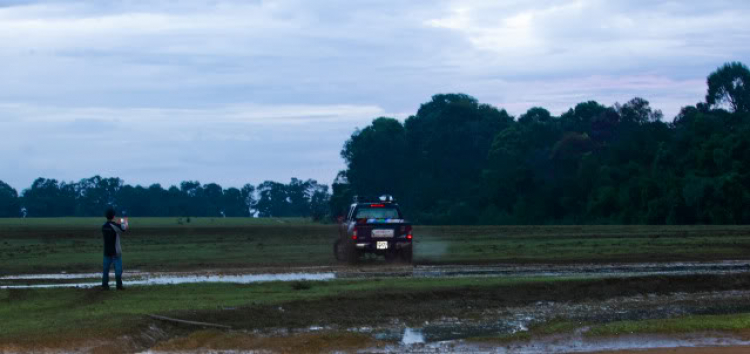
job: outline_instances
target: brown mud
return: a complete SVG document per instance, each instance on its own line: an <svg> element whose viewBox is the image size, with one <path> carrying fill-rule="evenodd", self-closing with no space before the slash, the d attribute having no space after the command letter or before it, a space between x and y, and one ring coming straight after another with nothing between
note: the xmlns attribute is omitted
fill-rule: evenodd
<svg viewBox="0 0 750 354"><path fill-rule="evenodd" d="M106 331L95 336L108 340L92 341L92 336L69 338L39 338L0 344L0 352L45 351L99 353L127 353L147 351L205 352L210 350L267 351L278 353L359 352L385 353L400 352L476 352L484 347L490 353L525 352L501 349L513 346L478 346L470 342L471 338L524 332L534 325L556 320L571 321L584 324L606 323L613 321L670 318L694 314L725 314L750 312L750 272L741 274L662 276L569 280L557 282L526 283L491 287L471 286L443 289L415 290L387 290L376 293L344 293L322 299L290 302L279 305L260 305L209 311L179 311L160 314L176 318L231 326L232 330L209 330L187 325L166 323L143 316L132 319L132 328ZM9 290L11 297L24 294L24 290ZM533 348L533 343L523 343L519 348Z"/></svg>
<svg viewBox="0 0 750 354"><path fill-rule="evenodd" d="M393 319L400 319L406 323L416 324L445 317L468 318L481 317L487 310L532 304L539 302L580 302L640 295L658 295L678 293L718 292L730 290L750 290L750 274L724 275L658 276L623 278L575 280L560 282L528 283L520 285L499 286L495 288L479 287L468 287L418 291L394 290L361 294L344 294L324 299L289 302L281 306L252 306L239 308L234 311L198 311L184 314L181 318L186 317L192 320L223 324L242 329L279 328L297 328L301 327L335 325L342 327L370 326L388 323ZM746 302L727 304L728 308L718 312L729 313L741 310L750 311L750 297Z"/></svg>
<svg viewBox="0 0 750 354"><path fill-rule="evenodd" d="M152 352L218 351L255 351L279 353L321 353L342 352L347 353L356 352L364 349L384 347L385 343L363 334L344 332L302 333L289 336L265 336L236 332L231 333L202 330L189 335L172 339L151 348Z"/></svg>
<svg viewBox="0 0 750 354"><path fill-rule="evenodd" d="M600 351L591 354L746 354L750 353L750 346L731 346L729 347L700 347L696 348L688 347L666 348L645 349L637 350Z"/></svg>

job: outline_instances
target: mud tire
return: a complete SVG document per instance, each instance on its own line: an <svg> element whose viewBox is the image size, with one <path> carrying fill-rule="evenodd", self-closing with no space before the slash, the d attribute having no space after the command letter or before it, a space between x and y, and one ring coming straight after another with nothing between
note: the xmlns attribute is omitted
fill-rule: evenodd
<svg viewBox="0 0 750 354"><path fill-rule="evenodd" d="M334 242L333 249L334 255L337 261L342 262L346 262L349 264L354 264L358 261L359 256L357 251L351 243L340 239L339 239Z"/></svg>

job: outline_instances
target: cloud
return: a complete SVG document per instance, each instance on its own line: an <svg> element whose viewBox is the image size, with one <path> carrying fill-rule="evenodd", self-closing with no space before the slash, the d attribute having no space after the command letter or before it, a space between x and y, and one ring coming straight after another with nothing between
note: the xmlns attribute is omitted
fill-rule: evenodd
<svg viewBox="0 0 750 354"><path fill-rule="evenodd" d="M703 99L706 75L725 62L750 58L750 32L745 23L750 14L750 3L742 1L644 1L564 0L516 1L472 0L408 1L281 0L245 1L27 1L0 2L0 126L5 136L0 141L0 178L23 188L39 175L75 179L102 172L101 152L117 147L115 155L124 161L122 169L108 170L139 183L197 178L227 183L243 180L282 179L292 176L330 181L343 165L338 151L352 131L380 115L408 116L435 93L464 92L518 115L533 106L543 106L558 114L579 102L594 99L608 105L642 96L671 118L684 106Z"/></svg>
<svg viewBox="0 0 750 354"><path fill-rule="evenodd" d="M577 1L541 1L530 3L483 1L455 1L446 15L426 21L426 25L452 30L464 36L475 49L491 53L481 58L488 58L498 65L500 72L514 70L516 75L539 74L554 75L563 69L566 73L593 72L598 74L626 69L661 66L682 67L675 64L675 58L681 57L690 61L714 62L733 55L747 55L747 46L737 45L748 38L745 20L750 12L750 5L744 2L680 2L624 2L575 0Z"/></svg>

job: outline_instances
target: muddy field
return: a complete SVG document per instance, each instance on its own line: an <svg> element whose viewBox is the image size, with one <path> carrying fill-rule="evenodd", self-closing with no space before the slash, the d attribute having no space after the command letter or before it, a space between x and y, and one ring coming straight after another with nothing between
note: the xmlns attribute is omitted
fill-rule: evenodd
<svg viewBox="0 0 750 354"><path fill-rule="evenodd" d="M126 292L97 290L101 247L94 220L82 219L0 221L0 345L0 352L172 352L385 353L535 353L614 352L649 349L646 353L668 353L677 348L695 353L750 352L750 227L421 227L415 230L416 265L387 263L380 259L367 259L355 266L336 264L332 255L333 226L312 224L297 220L195 219L189 225L183 220L145 219L124 239Z"/></svg>
<svg viewBox="0 0 750 354"><path fill-rule="evenodd" d="M38 308L38 320L50 320L50 316L72 323L86 320L80 314L123 310L124 321L118 324L104 322L112 340L90 340L100 336L101 329L83 325L73 333L62 328L59 335L34 336L48 327L37 328L19 319L18 324L29 329L6 339L6 350L57 349L91 352L190 352L210 349L249 351L263 349L275 352L359 352L372 353L415 352L565 353L637 348L725 346L735 347L750 345L747 329L750 319L750 272L732 272L727 274L662 275L592 278L454 278L449 285L442 279L371 278L367 280L276 281L242 285L231 283L218 287L201 284L135 286L122 293L77 288L47 289L8 289L0 302L9 307ZM52 302L50 296L64 297L59 304ZM8 311L11 319L20 312ZM631 327L644 322L646 327ZM154 318L154 313L168 318ZM154 301L150 305L139 301Z"/></svg>

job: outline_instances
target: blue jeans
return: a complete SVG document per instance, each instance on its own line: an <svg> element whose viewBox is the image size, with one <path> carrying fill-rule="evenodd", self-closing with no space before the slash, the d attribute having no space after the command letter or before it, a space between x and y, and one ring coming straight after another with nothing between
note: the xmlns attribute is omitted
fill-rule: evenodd
<svg viewBox="0 0 750 354"><path fill-rule="evenodd" d="M103 266L102 287L108 287L109 279L109 270L114 262L116 282L118 287L122 287L122 259L120 255L112 256L107 256L105 255L103 259Z"/></svg>

